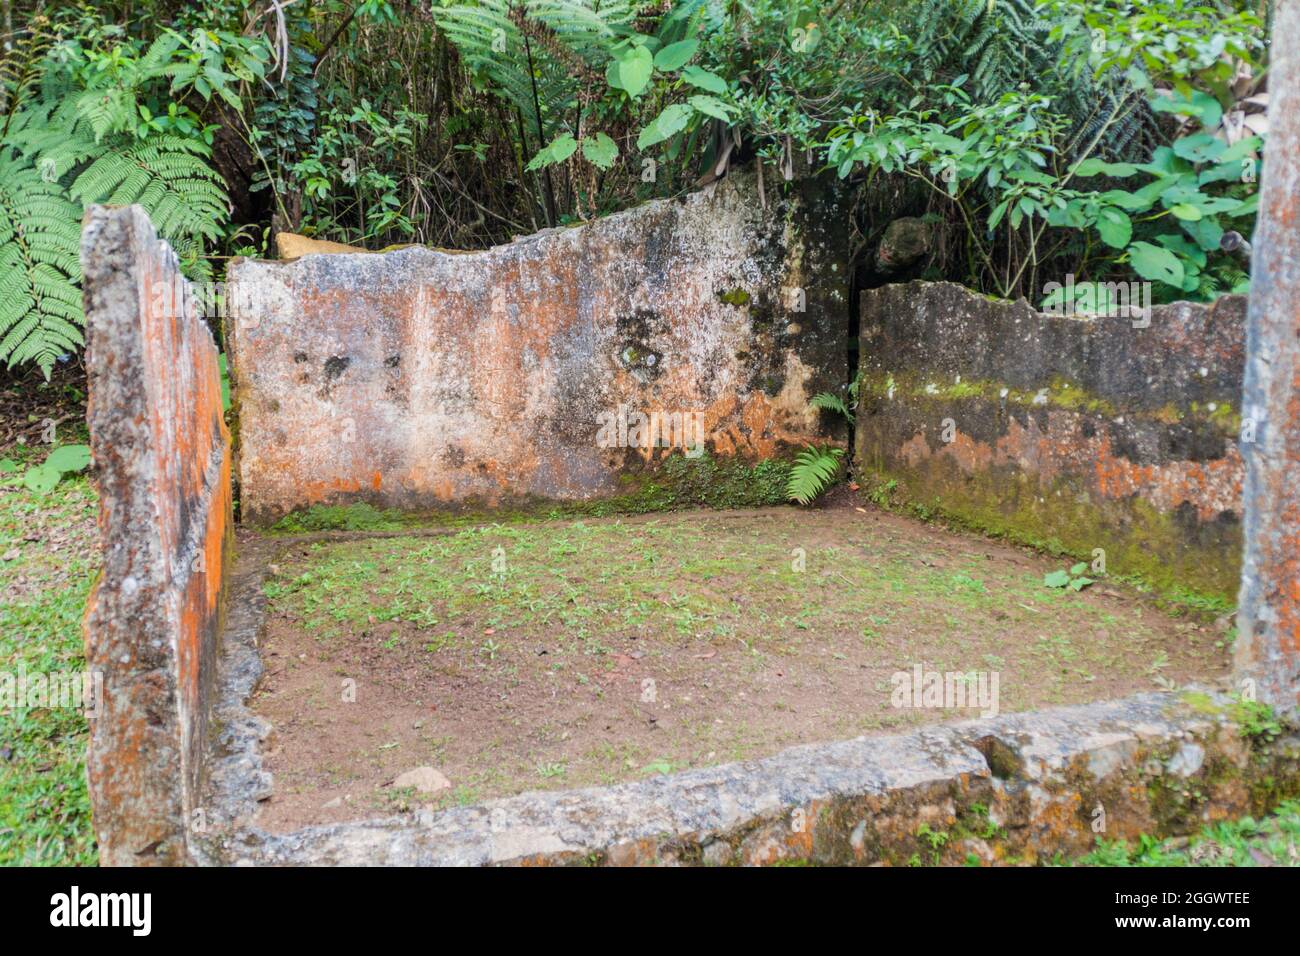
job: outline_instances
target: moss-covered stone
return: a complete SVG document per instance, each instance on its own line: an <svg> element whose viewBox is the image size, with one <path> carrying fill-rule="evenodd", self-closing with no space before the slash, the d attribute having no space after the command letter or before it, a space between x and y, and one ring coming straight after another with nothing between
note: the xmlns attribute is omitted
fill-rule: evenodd
<svg viewBox="0 0 1300 956"><path fill-rule="evenodd" d="M473 499L441 511L408 512L395 509L379 509L367 503L314 506L289 513L268 530L273 534L297 534L336 531L358 532L393 531L418 527L456 527L479 523L508 523L545 517L555 518L649 513L699 506L721 509L762 507L785 504L790 465L783 459L767 459L752 464L736 457L717 457L707 454L694 458L674 453L658 463L620 476L621 492L591 501L559 502L536 498L519 499L493 508Z"/></svg>

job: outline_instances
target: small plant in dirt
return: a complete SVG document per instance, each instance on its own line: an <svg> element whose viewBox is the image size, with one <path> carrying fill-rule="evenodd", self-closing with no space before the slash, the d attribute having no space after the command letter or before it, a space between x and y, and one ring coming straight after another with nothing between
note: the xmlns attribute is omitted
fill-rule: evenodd
<svg viewBox="0 0 1300 956"><path fill-rule="evenodd" d="M1281 735L1283 728L1274 711L1268 704L1239 697L1231 709L1231 716L1240 728L1242 736L1252 741L1268 744Z"/></svg>
<svg viewBox="0 0 1300 956"><path fill-rule="evenodd" d="M927 843L932 850L938 850L945 846L949 839L949 834L944 831L936 831L931 829L926 823L922 823L918 829L916 835Z"/></svg>
<svg viewBox="0 0 1300 956"><path fill-rule="evenodd" d="M72 444L55 447L42 463L27 468L23 476L23 484L28 490L38 494L44 494L56 487L64 475L83 472L90 465L90 451L88 446L83 444ZM0 475L15 474L22 469L16 460L6 458L0 461Z"/></svg>
<svg viewBox="0 0 1300 956"><path fill-rule="evenodd" d="M1080 562L1073 565L1067 570L1059 570L1046 574L1043 579L1044 586L1055 589L1068 589L1077 592L1094 583L1094 579L1085 576L1089 565L1085 562Z"/></svg>
<svg viewBox="0 0 1300 956"><path fill-rule="evenodd" d="M810 446L796 457L791 467L787 490L788 497L802 505L808 505L833 484L839 475L844 453L843 449L827 446L816 447Z"/></svg>
<svg viewBox="0 0 1300 956"><path fill-rule="evenodd" d="M878 506L885 507L890 504L894 492L898 486L898 481L892 478L885 481L876 481L868 494L868 499Z"/></svg>
<svg viewBox="0 0 1300 956"><path fill-rule="evenodd" d="M1158 839L1142 833L1133 843L1123 840L1109 841L1098 839L1097 850L1072 862L1076 866L1131 867L1208 866L1300 866L1300 801L1288 800L1281 802L1272 815L1262 820L1246 817L1206 826L1188 841Z"/></svg>

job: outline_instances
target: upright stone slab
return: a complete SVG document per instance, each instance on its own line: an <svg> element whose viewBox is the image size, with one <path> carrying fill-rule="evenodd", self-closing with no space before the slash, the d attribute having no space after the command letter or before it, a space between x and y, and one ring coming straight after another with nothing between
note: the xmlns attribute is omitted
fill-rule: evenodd
<svg viewBox="0 0 1300 956"><path fill-rule="evenodd" d="M824 424L808 400L818 392L839 389L847 378L848 271L847 236L834 190L812 181L785 197L770 189L764 206L752 176L738 174L681 200L654 202L580 226L552 230L486 251L458 254L416 247L380 254L310 255L288 262L236 261L230 266L227 326L240 427L241 514L253 521L270 521L299 506L357 501L415 510L474 499L491 506L513 498L582 499L620 491L619 474L687 444L679 440L648 448L645 430L617 429L601 438L602 423L623 415L690 416L695 448L755 460L820 439Z"/></svg>
<svg viewBox="0 0 1300 956"><path fill-rule="evenodd" d="M991 299L950 283L914 282L868 290L862 294L860 406L856 429L858 467L896 481L891 493L915 505L937 509L980 529L1038 543L1053 541L1083 558L1103 549L1108 572L1136 572L1166 587L1189 587L1231 600L1240 582L1242 465L1239 404L1244 358L1245 299L1226 295L1212 304L1179 303L1154 307L1149 316L1082 317L1039 313L1026 302Z"/></svg>
<svg viewBox="0 0 1300 956"><path fill-rule="evenodd" d="M229 435L224 424L217 350L170 248L157 238L144 210L92 207L85 220L81 253L87 334L90 443L99 493L103 572L88 605L85 621L87 667L103 676L101 715L91 721L87 771L101 862L109 866L188 863L187 829L197 816L209 698L214 674L223 596L223 574L232 539Z"/></svg>
<svg viewBox="0 0 1300 956"><path fill-rule="evenodd" d="M1255 235L1244 391L1244 414L1256 424L1256 441L1245 445L1245 552L1235 649L1238 674L1255 682L1259 698L1286 712L1300 712L1300 42L1300 0L1282 0L1276 5L1270 74L1270 126L1257 231Z"/></svg>

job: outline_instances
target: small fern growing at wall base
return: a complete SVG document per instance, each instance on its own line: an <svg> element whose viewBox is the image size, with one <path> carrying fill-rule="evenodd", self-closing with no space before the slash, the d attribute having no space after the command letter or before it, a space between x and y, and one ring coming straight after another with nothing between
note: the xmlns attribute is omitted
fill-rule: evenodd
<svg viewBox="0 0 1300 956"><path fill-rule="evenodd" d="M839 474L844 450L840 448L826 446L818 447L809 446L806 450L797 455L791 465L787 491L788 497L802 505L810 504L831 485Z"/></svg>

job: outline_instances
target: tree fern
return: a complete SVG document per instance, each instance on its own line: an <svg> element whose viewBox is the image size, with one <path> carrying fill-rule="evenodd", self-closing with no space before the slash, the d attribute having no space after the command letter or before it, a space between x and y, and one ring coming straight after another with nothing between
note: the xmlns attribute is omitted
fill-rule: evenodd
<svg viewBox="0 0 1300 956"><path fill-rule="evenodd" d="M47 374L59 355L75 350L83 341L79 328L82 323L79 264L77 254L80 229L80 209L68 199L57 182L48 182L30 160L8 147L0 149L0 357L11 365L35 361Z"/></svg>
<svg viewBox="0 0 1300 956"><path fill-rule="evenodd" d="M802 505L809 504L831 485L839 472L844 450L839 448L809 446L806 450L797 455L791 466L786 496Z"/></svg>
<svg viewBox="0 0 1300 956"><path fill-rule="evenodd" d="M6 108L0 139L0 358L11 366L34 361L48 375L56 358L82 345L78 250L82 207L93 203L138 204L145 207L160 235L169 240L191 278L207 278L211 273L203 257L204 241L217 239L229 205L222 180L209 164L210 150L204 142L139 126L140 96L149 83L170 85L190 65L175 58L181 40L170 32L159 38L137 59L122 58L117 71L86 86L21 43L0 65ZM25 71L16 64L20 59L30 63Z"/></svg>
<svg viewBox="0 0 1300 956"><path fill-rule="evenodd" d="M588 71L603 67L616 43L633 32L639 9L647 4L637 0L472 0L432 10L436 23L456 48L467 68L529 119L534 134L549 142L568 110L575 106L582 83L593 81Z"/></svg>
<svg viewBox="0 0 1300 956"><path fill-rule="evenodd" d="M1147 139L1154 128L1153 115L1139 102L1128 97L1126 80L1118 76L1112 85L1097 81L1070 61L1075 51L1051 39L1052 13L1032 0L924 0L917 6L912 34L915 38L914 51L921 78L933 82L948 82L963 74L967 77L966 88L979 102L994 103L1006 92L1024 83L1053 98L1053 110L1069 118L1073 128L1068 142L1072 150L1087 148L1099 133L1103 133L1102 154L1117 158Z"/></svg>

